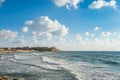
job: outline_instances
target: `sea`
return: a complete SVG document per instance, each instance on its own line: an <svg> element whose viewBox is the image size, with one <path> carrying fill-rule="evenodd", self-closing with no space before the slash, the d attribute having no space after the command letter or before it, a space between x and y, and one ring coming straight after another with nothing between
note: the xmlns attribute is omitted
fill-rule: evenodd
<svg viewBox="0 0 120 80"><path fill-rule="evenodd" d="M10 78L15 77L16 77L20 80L120 80L120 52L114 51L61 51L59 52L50 52L24 53L14 53L4 54L0 54L0 76L9 76Z"/></svg>

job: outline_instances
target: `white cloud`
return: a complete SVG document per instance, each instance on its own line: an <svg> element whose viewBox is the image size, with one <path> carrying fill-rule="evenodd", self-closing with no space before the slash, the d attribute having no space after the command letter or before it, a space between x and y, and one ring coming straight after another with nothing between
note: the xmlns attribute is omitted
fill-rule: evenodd
<svg viewBox="0 0 120 80"><path fill-rule="evenodd" d="M109 32L101 32L101 36L106 37L110 36L112 34Z"/></svg>
<svg viewBox="0 0 120 80"><path fill-rule="evenodd" d="M59 30L53 32L54 35L58 35L65 36L67 33L68 35L68 28L66 28L63 24L63 26L59 28Z"/></svg>
<svg viewBox="0 0 120 80"><path fill-rule="evenodd" d="M103 7L110 7L116 9L117 8L117 4L116 0L111 0L108 2L104 0L96 0L98 1L93 1L92 4L90 4L89 8L94 9L99 9Z"/></svg>
<svg viewBox="0 0 120 80"><path fill-rule="evenodd" d="M17 32L16 32L9 30L3 30L1 31L0 32L0 38L3 39L4 39L8 41L15 39L17 36Z"/></svg>
<svg viewBox="0 0 120 80"><path fill-rule="evenodd" d="M94 31L98 31L100 29L97 25L94 29Z"/></svg>
<svg viewBox="0 0 120 80"><path fill-rule="evenodd" d="M85 35L88 36L91 34L89 32L85 32Z"/></svg>
<svg viewBox="0 0 120 80"><path fill-rule="evenodd" d="M38 40L34 38L33 40L32 38L32 41L34 44L40 42Z"/></svg>
<svg viewBox="0 0 120 80"><path fill-rule="evenodd" d="M77 34L75 38L76 41L81 42L82 40L82 36L79 34Z"/></svg>
<svg viewBox="0 0 120 80"><path fill-rule="evenodd" d="M62 38L59 38L59 39L55 41L62 43L66 42L66 39Z"/></svg>
<svg viewBox="0 0 120 80"><path fill-rule="evenodd" d="M37 37L37 33L36 32L32 32L31 34L32 38L36 38Z"/></svg>
<svg viewBox="0 0 120 80"><path fill-rule="evenodd" d="M33 39L46 40L44 39L49 40L51 40L53 36L51 33L43 32L38 33L40 32L32 32L31 35Z"/></svg>
<svg viewBox="0 0 120 80"><path fill-rule="evenodd" d="M21 38L22 39L18 39L13 42L14 43L16 44L14 45L24 45L25 44L25 40Z"/></svg>
<svg viewBox="0 0 120 80"><path fill-rule="evenodd" d="M95 37L95 34L91 34L91 37Z"/></svg>
<svg viewBox="0 0 120 80"><path fill-rule="evenodd" d="M80 35L78 35L77 40L77 42L75 42L71 41L71 42L67 43L68 47L68 50L76 50L74 51L79 50L88 50L86 51L90 50L94 51L93 50L101 51L108 50L106 51L111 50L119 50L118 46L120 46L120 42L119 41L120 39L114 38L116 39L107 37L106 38L98 37L96 38L95 36L93 39L85 40L84 36L81 41L81 39ZM73 46L71 47L70 45L71 45ZM72 43L70 44L68 43Z"/></svg>
<svg viewBox="0 0 120 80"><path fill-rule="evenodd" d="M48 38L46 39L51 40L53 36L51 33L47 33L44 32L40 33L39 34L40 38L44 39Z"/></svg>
<svg viewBox="0 0 120 80"><path fill-rule="evenodd" d="M22 32L28 32L28 27L23 27L22 30Z"/></svg>
<svg viewBox="0 0 120 80"><path fill-rule="evenodd" d="M6 0L0 0L0 8L2 5L5 1Z"/></svg>
<svg viewBox="0 0 120 80"><path fill-rule="evenodd" d="M64 45L67 45L68 50L118 50L120 49L116 46L120 46L120 41L119 43L120 38L119 40L117 33L115 37L115 33L114 35L110 32L102 32L98 34L97 32L98 35L94 34L90 34L88 35L92 37L87 37L88 38L86 41L86 37L84 37L83 35L83 37L79 34L76 35L74 41L68 41L68 43L64 43ZM71 44L72 46L73 47L70 46ZM70 40L72 40L71 38Z"/></svg>
<svg viewBox="0 0 120 80"><path fill-rule="evenodd" d="M55 5L57 5L59 7L64 7L64 6L68 9L70 9L72 7L76 9L78 8L78 4L83 1L81 0L54 0Z"/></svg>
<svg viewBox="0 0 120 80"><path fill-rule="evenodd" d="M57 20L52 20L47 16L42 16L38 18L32 21L33 20L27 21L25 22L25 26L32 30L32 31L41 33L41 34L45 33L47 37L48 36L53 36L51 35L56 36L64 36L68 34L68 28L64 25L60 24Z"/></svg>
<svg viewBox="0 0 120 80"><path fill-rule="evenodd" d="M31 20L27 21L26 20L25 25L32 25L33 23L33 21Z"/></svg>

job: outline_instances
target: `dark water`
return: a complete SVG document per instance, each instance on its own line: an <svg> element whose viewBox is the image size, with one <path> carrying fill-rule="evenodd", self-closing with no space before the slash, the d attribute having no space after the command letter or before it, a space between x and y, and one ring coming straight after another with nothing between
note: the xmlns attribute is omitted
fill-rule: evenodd
<svg viewBox="0 0 120 80"><path fill-rule="evenodd" d="M104 52L86 51L69 51L67 52L49 52L31 53L24 53L6 54L0 54L0 75L6 75L10 77L17 77L21 80L120 80L120 52Z"/></svg>

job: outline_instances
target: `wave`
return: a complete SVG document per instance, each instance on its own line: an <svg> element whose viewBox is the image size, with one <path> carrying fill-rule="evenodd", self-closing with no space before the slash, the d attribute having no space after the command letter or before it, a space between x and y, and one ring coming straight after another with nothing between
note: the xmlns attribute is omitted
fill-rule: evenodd
<svg viewBox="0 0 120 80"><path fill-rule="evenodd" d="M70 63L66 61L61 59L61 60L54 59L50 57L46 56L39 56L37 55L36 57L36 53L34 56L34 54L30 55L29 53L29 55L25 54L15 54L14 57L14 59L12 59L8 60L14 63L16 63L22 65L30 66L39 68L45 70L53 71L57 71L66 70L71 72L78 80L82 80L80 77L80 75L78 71L77 73L78 70L74 68L73 63Z"/></svg>
<svg viewBox="0 0 120 80"><path fill-rule="evenodd" d="M54 59L47 57L43 57L42 55L41 59L42 57L42 62L49 64L56 65L60 65L56 62L58 61L52 60Z"/></svg>
<svg viewBox="0 0 120 80"><path fill-rule="evenodd" d="M56 64L60 66L62 68L69 71L75 76L77 80L119 80L118 77L119 79L118 75L117 75L113 73L112 74L110 70L109 72L109 70L105 72L104 70L105 68L109 68L109 66L107 65L102 64L101 66L98 62L98 66L97 64L93 64L86 62L81 62L69 61L61 59L54 59L50 57L43 57L43 61ZM117 77L114 77L115 76Z"/></svg>
<svg viewBox="0 0 120 80"><path fill-rule="evenodd" d="M84 80L80 74L79 70L78 72L79 68L80 67L77 67L79 64L80 63L73 63L72 61L72 63L68 61L62 59L60 60L53 60L52 58L48 57L42 57L44 62L46 62L59 65L60 67L71 72L76 78L76 79L80 80ZM77 68L75 68L76 66ZM83 64L83 63L82 62L82 64Z"/></svg>
<svg viewBox="0 0 120 80"><path fill-rule="evenodd" d="M40 56L36 56L29 54L30 55L26 54L24 55L22 54L18 54L14 55L14 58L13 59L9 59L9 61L19 64L29 66L37 67L41 69L52 71L60 71L61 69L57 63L55 63L55 61L47 57Z"/></svg>
<svg viewBox="0 0 120 80"><path fill-rule="evenodd" d="M97 66L97 64L93 64L88 62L83 62L69 61L64 59L60 59L59 57L59 59L54 57L54 58L51 56L50 55L48 56L32 54L27 55L27 54L24 55L22 55L24 54L16 55L15 54L14 59L9 60L11 61L18 64L29 66L35 67L46 70L55 71L67 70L68 71L75 76L76 79L79 80L120 80L116 78L118 77L118 74L117 76L116 74L117 77L113 77L115 76L115 74L106 74L111 72L107 72L104 71L105 67L106 67L108 71L111 71L109 70L108 69L108 65L104 64L100 65L99 62ZM117 63L111 62L106 62L109 63L115 64ZM108 78L110 77L111 79Z"/></svg>
<svg viewBox="0 0 120 80"><path fill-rule="evenodd" d="M0 59L1 60L5 60L5 57L1 56Z"/></svg>
<svg viewBox="0 0 120 80"><path fill-rule="evenodd" d="M120 65L120 63L116 61L104 60L101 61L106 64L116 65Z"/></svg>
<svg viewBox="0 0 120 80"><path fill-rule="evenodd" d="M17 55L16 54L15 59L11 59L12 62L23 65L35 67L46 70L53 71L58 71L65 70L70 71L71 75L72 73L74 77L78 80L84 80L89 79L85 77L83 73L86 73L86 70L84 70L85 68L90 67L91 67L95 66L86 62L76 62L68 61L63 59L59 59L53 58L46 56L38 56L35 58L33 54L30 58L29 54L27 57L27 55L23 56L24 55L20 56L22 55ZM25 59L27 60L24 60Z"/></svg>
<svg viewBox="0 0 120 80"><path fill-rule="evenodd" d="M27 59L31 59L36 58L38 57L30 54L25 53L27 54L15 54L14 57L16 59L22 59L20 60Z"/></svg>
<svg viewBox="0 0 120 80"><path fill-rule="evenodd" d="M15 60L10 59L12 60L9 61L19 64L29 66L35 67L46 70L53 71L61 71L58 69L53 68L55 69L52 68L52 67L45 65L39 65L35 64L23 63L18 62Z"/></svg>

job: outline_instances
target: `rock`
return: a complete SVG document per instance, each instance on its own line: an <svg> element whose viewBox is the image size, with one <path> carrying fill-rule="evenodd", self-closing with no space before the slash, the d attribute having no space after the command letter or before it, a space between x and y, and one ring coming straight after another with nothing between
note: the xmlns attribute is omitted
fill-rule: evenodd
<svg viewBox="0 0 120 80"><path fill-rule="evenodd" d="M11 80L18 80L18 78L14 78Z"/></svg>
<svg viewBox="0 0 120 80"><path fill-rule="evenodd" d="M0 76L0 80L4 80L1 78Z"/></svg>
<svg viewBox="0 0 120 80"><path fill-rule="evenodd" d="M2 76L1 75L0 80L20 80L17 78L10 79L8 76Z"/></svg>
<svg viewBox="0 0 120 80"><path fill-rule="evenodd" d="M0 76L0 80L9 80L9 77L7 76L2 76L1 78Z"/></svg>

